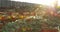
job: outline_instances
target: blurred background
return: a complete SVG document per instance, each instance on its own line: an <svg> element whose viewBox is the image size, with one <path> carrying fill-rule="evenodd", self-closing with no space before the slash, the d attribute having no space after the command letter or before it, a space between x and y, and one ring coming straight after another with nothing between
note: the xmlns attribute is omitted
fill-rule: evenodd
<svg viewBox="0 0 60 32"><path fill-rule="evenodd" d="M0 32L60 32L60 0L0 0Z"/></svg>

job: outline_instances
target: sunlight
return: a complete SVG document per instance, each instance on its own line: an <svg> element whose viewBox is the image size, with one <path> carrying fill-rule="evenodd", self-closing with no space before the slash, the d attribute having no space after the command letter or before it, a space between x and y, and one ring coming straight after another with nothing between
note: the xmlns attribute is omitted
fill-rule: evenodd
<svg viewBox="0 0 60 32"><path fill-rule="evenodd" d="M13 1L18 1L23 2L34 3L46 5L52 6L54 1L56 0L10 0Z"/></svg>
<svg viewBox="0 0 60 32"><path fill-rule="evenodd" d="M60 0L58 0L58 6L60 6Z"/></svg>

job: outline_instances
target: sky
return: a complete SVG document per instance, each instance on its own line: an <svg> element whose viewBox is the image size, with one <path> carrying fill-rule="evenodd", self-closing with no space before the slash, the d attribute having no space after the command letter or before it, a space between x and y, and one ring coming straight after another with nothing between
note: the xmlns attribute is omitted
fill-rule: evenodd
<svg viewBox="0 0 60 32"><path fill-rule="evenodd" d="M13 0L11 1L16 1L25 2L32 3L41 4L45 5L54 6L55 0ZM60 0L58 0L58 6L60 6Z"/></svg>

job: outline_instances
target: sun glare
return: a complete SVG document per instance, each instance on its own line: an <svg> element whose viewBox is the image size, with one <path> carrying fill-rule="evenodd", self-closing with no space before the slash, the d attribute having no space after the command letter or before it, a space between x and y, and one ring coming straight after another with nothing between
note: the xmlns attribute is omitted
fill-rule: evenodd
<svg viewBox="0 0 60 32"><path fill-rule="evenodd" d="M43 5L54 6L54 2L55 2L55 0L11 0L12 1L28 2L29 3L43 4ZM59 6L60 4L59 4L60 2L58 3ZM60 0L59 0L60 1Z"/></svg>
<svg viewBox="0 0 60 32"><path fill-rule="evenodd" d="M58 6L60 6L60 0L58 0Z"/></svg>

